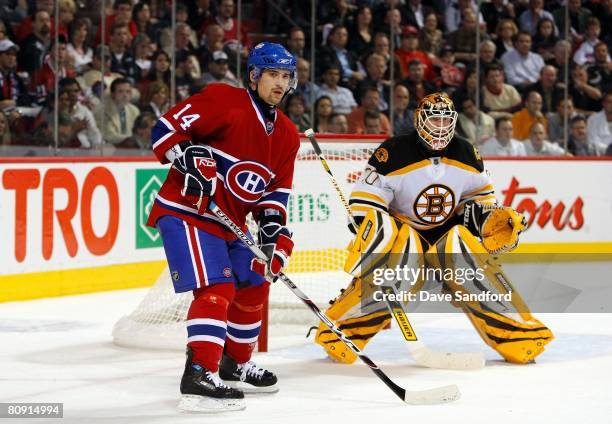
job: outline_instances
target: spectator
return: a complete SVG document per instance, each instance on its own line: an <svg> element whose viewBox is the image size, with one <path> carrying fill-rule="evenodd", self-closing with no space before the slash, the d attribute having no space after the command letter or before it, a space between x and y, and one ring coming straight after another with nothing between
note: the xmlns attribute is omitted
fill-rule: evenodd
<svg viewBox="0 0 612 424"><path fill-rule="evenodd" d="M319 87L309 80L311 75L310 66L310 62L302 58L297 58L297 86L295 92L301 94L305 101L306 112L310 112L312 106L319 96Z"/></svg>
<svg viewBox="0 0 612 424"><path fill-rule="evenodd" d="M317 58L317 62L320 66L318 74L322 75L327 66L333 65L341 70L340 79L342 85L347 86L355 86L355 84L365 78L365 74L359 62L356 54L346 48L348 40L348 30L342 25L338 25L333 27L328 36L327 41L327 45L319 49L319 54Z"/></svg>
<svg viewBox="0 0 612 424"><path fill-rule="evenodd" d="M213 18L214 14L212 10L211 0L193 0L186 3L189 9L188 12L188 24L193 28L197 30L203 28L205 22Z"/></svg>
<svg viewBox="0 0 612 424"><path fill-rule="evenodd" d="M570 36L575 41L581 41L582 37L581 34L586 33L587 21L591 15L591 13L588 9L581 7L582 3L581 0L567 0L568 4L570 28L569 32ZM552 13L553 15L560 34L565 34L565 7L560 7Z"/></svg>
<svg viewBox="0 0 612 424"><path fill-rule="evenodd" d="M101 96L101 92L103 91L105 95L110 95L110 84L116 79L122 77L122 75L114 72L109 72L110 68L111 60L110 52L107 46L99 45L95 50L91 63L81 76L78 77L79 83L87 98L95 104ZM105 73L104 78L104 89L102 90L101 84L97 93L95 91L96 84L100 84L102 80L101 68L103 60Z"/></svg>
<svg viewBox="0 0 612 424"><path fill-rule="evenodd" d="M366 60L366 71L367 75L366 78L359 83L356 90L359 96L364 91L366 87L374 87L379 91L380 99L379 110L384 111L388 109L388 101L390 94L390 82L384 79L384 75L386 71L386 67L384 57L375 53L371 53Z"/></svg>
<svg viewBox="0 0 612 424"><path fill-rule="evenodd" d="M496 52L497 48L495 43L490 40L486 40L481 42L480 47L480 70L485 69L489 66L495 64L500 64L500 63L496 56Z"/></svg>
<svg viewBox="0 0 612 424"><path fill-rule="evenodd" d="M490 66L485 72L485 85L483 89L483 104L489 114L495 119L498 117L511 114L519 108L521 104L521 98L517 90L512 86L504 83L504 75L502 69L497 66Z"/></svg>
<svg viewBox="0 0 612 424"><path fill-rule="evenodd" d="M139 91L144 93L147 89L147 86L154 81L164 82L169 88L171 84L170 57L164 50L157 50L153 55L151 59L151 66L149 72L139 86Z"/></svg>
<svg viewBox="0 0 612 424"><path fill-rule="evenodd" d="M474 13L474 21L476 21L476 13L475 15L476 8L473 0L448 0L445 12L445 26L448 33L456 32L462 25L466 10L468 10ZM480 15L480 22L484 21L481 13Z"/></svg>
<svg viewBox="0 0 612 424"><path fill-rule="evenodd" d="M292 27L289 32L286 42L286 46L288 51L293 54L297 58L305 58L310 57L310 53L306 49L305 32L299 27Z"/></svg>
<svg viewBox="0 0 612 424"><path fill-rule="evenodd" d="M469 98L465 98L460 106L461 110L458 116L458 126L457 130L458 134L468 139L473 144L478 146L484 143L495 134L495 122L492 117L477 109L473 99Z"/></svg>
<svg viewBox="0 0 612 424"><path fill-rule="evenodd" d="M95 45L101 44L106 45L111 38L113 28L116 26L127 26L128 32L126 43L127 46L131 43L131 39L138 33L138 28L136 24L132 19L132 14L133 10L132 5L132 0L115 0L113 3L113 15L106 15L106 25L105 23L106 33L103 40L102 37L102 25L99 24L95 39Z"/></svg>
<svg viewBox="0 0 612 424"><path fill-rule="evenodd" d="M403 84L396 84L394 88L393 117L393 136L405 135L414 130L414 109L409 109L410 99L410 95L408 90Z"/></svg>
<svg viewBox="0 0 612 424"><path fill-rule="evenodd" d="M480 152L483 156L504 156L519 157L527 155L524 143L512 138L513 128L512 121L508 116L503 116L495 119L495 136L487 141L479 148Z"/></svg>
<svg viewBox="0 0 612 424"><path fill-rule="evenodd" d="M493 1L481 3L481 12L486 23L487 27L487 32L494 35L501 20L509 20L511 21L515 19L515 14L514 5L512 2L503 0L491 0Z"/></svg>
<svg viewBox="0 0 612 424"><path fill-rule="evenodd" d="M547 61L547 64L554 66L557 70L557 78L558 82L564 82L565 78L565 65L566 61L571 61L570 57L572 49L571 45L568 41L564 40L559 40L556 44L553 52L554 56L553 58Z"/></svg>
<svg viewBox="0 0 612 424"><path fill-rule="evenodd" d="M184 51L177 55L175 62L176 66L175 71L175 101L179 102L186 99L190 96L203 88L203 77L200 72L196 57L189 54ZM209 62L209 69L215 68L216 75L220 75L225 70L224 74L228 81L233 81L240 86L231 73L227 68L227 59L224 65L219 60L218 63ZM218 83L226 83L225 80L219 80ZM192 64L196 64L197 69L192 68Z"/></svg>
<svg viewBox="0 0 612 424"><path fill-rule="evenodd" d="M501 57L508 83L524 90L527 86L534 83L538 80L541 70L545 65L541 56L530 51L532 45L531 34L524 32L519 32L515 45L515 49L507 52Z"/></svg>
<svg viewBox="0 0 612 424"><path fill-rule="evenodd" d="M141 111L153 114L158 119L165 113L166 113L170 106L170 88L163 82L159 81L155 81L149 84L143 95L141 103L142 105Z"/></svg>
<svg viewBox="0 0 612 424"><path fill-rule="evenodd" d="M382 130L382 119L384 116L377 110L367 110L364 115L364 127L363 134L384 134L391 135Z"/></svg>
<svg viewBox="0 0 612 424"><path fill-rule="evenodd" d="M357 105L352 92L348 89L338 85L341 73L340 68L336 65L330 65L323 74L323 79L324 83L319 87L319 96L328 96L332 101L334 112L346 114L350 113Z"/></svg>
<svg viewBox="0 0 612 424"><path fill-rule="evenodd" d="M0 113L8 116L10 122L14 121L23 115L33 118L40 112L40 107L35 107L34 100L28 91L24 78L16 72L17 64L16 56L20 48L9 39L0 40Z"/></svg>
<svg viewBox="0 0 612 424"><path fill-rule="evenodd" d="M55 91L55 81L56 71L58 79L66 77L75 77L74 71L66 66L67 62L67 55L66 51L67 41L63 35L59 35L57 45L54 38L48 53L45 57L43 66L39 71L35 73L32 81L33 95L37 97L37 102L41 105L48 101L47 96Z"/></svg>
<svg viewBox="0 0 612 424"><path fill-rule="evenodd" d="M558 39L555 33L555 23L549 18L543 18L538 21L536 29L536 33L533 39L533 51L541 56L546 61L552 59L554 56L554 49Z"/></svg>
<svg viewBox="0 0 612 424"><path fill-rule="evenodd" d="M376 27L380 29L379 31L389 35L394 34L394 45L398 47L401 43L402 27L402 18L401 13L399 8L394 8L386 11L384 19L384 25Z"/></svg>
<svg viewBox="0 0 612 424"><path fill-rule="evenodd" d="M465 68L462 66L455 66L455 56L452 48L445 46L441 51L438 66L439 76L436 81L436 85L446 92L451 94L459 87L463 84Z"/></svg>
<svg viewBox="0 0 612 424"><path fill-rule="evenodd" d="M402 34L401 45L395 52L401 63L403 74L407 76L410 75L409 65L413 60L417 60L423 64L426 80L432 82L435 78L435 73L432 61L428 55L419 49L418 30L414 27L409 26L404 28Z"/></svg>
<svg viewBox="0 0 612 424"><path fill-rule="evenodd" d="M81 94L81 88L76 78L64 78L59 81L59 95L66 93L68 94L67 108L66 111L73 123L74 134L80 144L80 148L92 148L102 144L102 136L97 126L92 112L78 101Z"/></svg>
<svg viewBox="0 0 612 424"><path fill-rule="evenodd" d="M548 130L549 138L551 141L561 145L565 145L565 135L569 131L564 131L565 123L565 117L567 114L568 124L569 128L569 122L576 114L571 97L566 100L561 98L557 106L557 113L549 113L547 117L548 121Z"/></svg>
<svg viewBox="0 0 612 424"><path fill-rule="evenodd" d="M602 103L603 109L588 118L587 125L588 138L597 145L600 150L606 149L610 145L612 144L612 92L608 92L603 96Z"/></svg>
<svg viewBox="0 0 612 424"><path fill-rule="evenodd" d="M378 54L382 56L385 60L386 71L384 77L385 80L391 80L391 55L389 37L385 34L380 32L375 35L373 52ZM400 80L404 78L402 70L400 61L397 55L394 55L394 73L393 78L395 81Z"/></svg>
<svg viewBox="0 0 612 424"><path fill-rule="evenodd" d="M612 91L612 62L608 51L608 47L605 43L601 42L594 47L594 56L595 60L593 64L589 65L587 68L588 81L589 85L599 88L604 93Z"/></svg>
<svg viewBox="0 0 612 424"><path fill-rule="evenodd" d="M419 60L413 60L409 65L409 77L401 83L406 86L410 93L410 106L415 109L419 100L425 96L436 91L435 86L424 79L424 66Z"/></svg>
<svg viewBox="0 0 612 424"><path fill-rule="evenodd" d="M373 47L372 18L372 13L370 8L365 5L360 5L356 11L354 23L350 29L349 34L347 49L356 53L358 57L363 58L367 52Z"/></svg>
<svg viewBox="0 0 612 424"><path fill-rule="evenodd" d="M188 24L183 22L176 23L175 36L175 54L195 54L196 50L195 45L197 42L197 38L194 31ZM165 51L170 55L171 53L171 40L168 40L168 47ZM170 38L170 31L168 31L167 37Z"/></svg>
<svg viewBox="0 0 612 424"><path fill-rule="evenodd" d="M226 53L222 51L217 51L213 53L213 60L209 63L208 72L205 72L202 76L202 81L205 85L213 83L222 83L236 87L240 86L239 81L230 73L228 63L228 57Z"/></svg>
<svg viewBox="0 0 612 424"><path fill-rule="evenodd" d="M356 134L362 134L366 132L365 123L365 118L366 112L379 112L380 95L377 89L373 87L369 87L362 93L360 106L353 110L347 117L349 128L349 133ZM391 130L389 121L387 117L379 114L380 116L380 124L382 132L389 135L391 134Z"/></svg>
<svg viewBox="0 0 612 424"><path fill-rule="evenodd" d="M438 27L438 16L432 11L425 16L424 24L419 32L419 45L422 51L426 53L431 57L434 57L438 55L443 43L443 33Z"/></svg>
<svg viewBox="0 0 612 424"><path fill-rule="evenodd" d="M149 4L143 1L135 4L132 11L132 22L134 22L137 28L137 35L145 35L151 39L156 39L156 32L151 17L151 10Z"/></svg>
<svg viewBox="0 0 612 424"><path fill-rule="evenodd" d="M58 16L59 26L58 33L63 36L67 39L69 39L69 29L71 25L74 20L77 8L74 0L57 0L58 2L59 15ZM56 34L54 30L52 30L52 34Z"/></svg>
<svg viewBox="0 0 612 424"><path fill-rule="evenodd" d="M128 25L119 23L116 23L110 31L110 43L109 47L111 54L111 71L118 73L135 81L138 76L138 72L136 68L133 55L130 53L129 48L132 38L130 34Z"/></svg>
<svg viewBox="0 0 612 424"><path fill-rule="evenodd" d="M34 21L37 19L36 14L41 11L46 11L49 17L53 15L55 8L55 4L54 0L36 0L33 2L29 1L29 5L33 4L32 13L21 20L15 31L15 41L22 47L25 39L33 33ZM54 20L50 20L50 35L55 33L54 29L55 24ZM19 7L20 2L16 1L15 6ZM2 2L8 5L12 2ZM29 8L27 4L25 8ZM44 46L48 48L48 45Z"/></svg>
<svg viewBox="0 0 612 424"><path fill-rule="evenodd" d="M332 1L320 2L319 4L317 13L318 21L323 24L334 25L338 25L347 21L350 16L350 13L356 8L346 0L336 0Z"/></svg>
<svg viewBox="0 0 612 424"><path fill-rule="evenodd" d="M132 99L132 85L129 79L121 77L114 80L110 86L111 96L110 101L104 103L104 111L101 110L102 104L98 105L94 113L97 120L98 128L102 128L103 137L106 142L115 145L119 145L126 139L132 136L132 131L135 120L139 114L138 108L130 103ZM100 121L102 113L104 113L104 125L102 126Z"/></svg>
<svg viewBox="0 0 612 424"><path fill-rule="evenodd" d="M315 132L321 133L325 133L329 132L329 128L328 128L330 121L329 122L331 116L334 112L333 108L332 99L326 95L322 95L316 100L314 107L315 114L314 124L314 128Z"/></svg>
<svg viewBox="0 0 612 424"><path fill-rule="evenodd" d="M143 112L135 119L132 130L132 135L116 146L119 148L130 148L139 149L147 152L150 151L151 145L151 131L158 119L152 114L147 112Z"/></svg>
<svg viewBox="0 0 612 424"><path fill-rule="evenodd" d="M224 32L220 25L212 24L206 27L206 35L204 41L198 49L198 56L201 68L206 70L208 67L208 63L212 60L212 56L215 51L222 51L224 47Z"/></svg>
<svg viewBox="0 0 612 424"><path fill-rule="evenodd" d="M237 25L233 18L235 11L235 4L233 0L221 0L219 3L217 15L208 19L201 30L206 31L207 26L216 24L220 25L224 33L224 43L235 53L240 52L241 56L247 56L251 43L247 33L246 25L240 25L241 34L237 34Z"/></svg>
<svg viewBox="0 0 612 424"><path fill-rule="evenodd" d="M433 15L435 18L435 25L437 28L437 18L432 8L427 6L423 6L421 0L408 0L406 6L403 10L405 13L405 23L408 25L413 26L420 29L424 29L427 25L427 20L430 15Z"/></svg>
<svg viewBox="0 0 612 424"><path fill-rule="evenodd" d="M32 33L26 37L20 46L19 63L19 69L28 73L33 78L35 73L42 68L44 58L51 41L51 25L50 14L44 10L38 10L34 15L32 26Z"/></svg>
<svg viewBox="0 0 612 424"><path fill-rule="evenodd" d="M581 115L577 115L570 121L570 136L568 142L568 151L575 156L599 156L598 146L591 141L588 136L586 118ZM602 149L601 154L605 151Z"/></svg>
<svg viewBox="0 0 612 424"><path fill-rule="evenodd" d="M345 114L333 113L329 119L329 124L328 129L329 133L336 134L344 134L348 133L348 122Z"/></svg>
<svg viewBox="0 0 612 424"><path fill-rule="evenodd" d="M135 70L135 78L137 82L144 80L150 71L151 67L151 40L145 33L139 33L134 39L132 43Z"/></svg>
<svg viewBox="0 0 612 424"><path fill-rule="evenodd" d="M587 22L587 27L584 41L581 44L574 54L573 58L574 62L580 65L591 64L595 62L594 51L595 46L600 42L599 36L601 32L601 26L599 20L595 17L590 17Z"/></svg>
<svg viewBox="0 0 612 424"><path fill-rule="evenodd" d="M546 139L545 125L536 122L531 128L529 134L529 139L525 143L525 147L527 156L561 156L566 155L565 150L558 145L547 140Z"/></svg>
<svg viewBox="0 0 612 424"><path fill-rule="evenodd" d="M477 28L476 13L470 8L468 8L463 10L463 19L461 23L461 27L447 36L449 44L455 52L457 60L466 64L468 64L476 59L476 49L477 47L475 41ZM481 31L481 40L485 40L489 39L488 35L485 32Z"/></svg>
<svg viewBox="0 0 612 424"><path fill-rule="evenodd" d="M548 123L546 118L542 112L542 98L539 93L535 91L530 91L527 96L524 108L518 112L514 113L512 120L514 130L513 137L523 141L528 138L532 126L536 123L542 123L546 129Z"/></svg>
<svg viewBox="0 0 612 424"><path fill-rule="evenodd" d="M304 99L302 95L298 93L292 93L287 97L284 110L287 115L290 119L296 126L299 132L303 132L311 127L311 123L310 118L305 112L305 106Z"/></svg>
<svg viewBox="0 0 612 424"><path fill-rule="evenodd" d="M518 33L518 28L513 20L507 19L503 19L498 22L496 33L496 37L495 41L496 47L496 57L500 58L507 52L514 49L514 39Z"/></svg>
<svg viewBox="0 0 612 424"><path fill-rule="evenodd" d="M558 103L564 96L564 91L561 84L557 83L557 69L550 65L546 65L541 69L539 81L527 87L526 92L537 91L543 98L542 112L546 114L555 110Z"/></svg>
<svg viewBox="0 0 612 424"><path fill-rule="evenodd" d="M587 72L585 67L577 64L572 71L572 78L570 82L569 91L570 96L573 98L576 108L579 113L588 115L598 109L599 100L601 99L602 95L601 90L589 84Z"/></svg>
<svg viewBox="0 0 612 424"><path fill-rule="evenodd" d="M522 13L519 18L519 22L520 30L533 36L536 34L537 24L540 20L546 18L552 21L554 21L553 15L544 9L544 0L529 0L529 8ZM558 31L555 27L555 33Z"/></svg>
<svg viewBox="0 0 612 424"><path fill-rule="evenodd" d="M71 60L77 73L83 72L86 66L92 61L93 51L89 44L88 39L91 28L91 23L89 19L85 18L79 18L73 23L70 41L67 46L67 53Z"/></svg>
<svg viewBox="0 0 612 424"><path fill-rule="evenodd" d="M472 68L468 68L467 73L464 79L465 83L453 92L453 100L454 104L460 105L465 98L470 98L476 103L477 92L476 91L478 84L476 69L475 67L470 67ZM480 98L479 100L480 108L483 108L484 104L483 99L483 89L479 90ZM495 65L500 69L501 69L499 65Z"/></svg>

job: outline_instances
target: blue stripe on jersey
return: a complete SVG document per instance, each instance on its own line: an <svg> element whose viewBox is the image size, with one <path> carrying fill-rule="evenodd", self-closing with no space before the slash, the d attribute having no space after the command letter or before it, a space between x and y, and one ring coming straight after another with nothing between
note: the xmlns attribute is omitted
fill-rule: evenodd
<svg viewBox="0 0 612 424"><path fill-rule="evenodd" d="M226 333L225 328L219 326L213 325L199 324L197 325L188 325L187 328L188 333L188 337L191 337L201 335L207 335L217 337L221 339L225 339Z"/></svg>
<svg viewBox="0 0 612 424"><path fill-rule="evenodd" d="M228 323L227 333L236 339L250 339L258 337L260 330L260 325L255 328L246 330L241 330L234 328Z"/></svg>
<svg viewBox="0 0 612 424"><path fill-rule="evenodd" d="M288 201L289 195L289 193L281 192L277 191L273 191L273 192L267 194L262 197L258 202L259 203L263 203L266 201L273 201L281 203L286 206Z"/></svg>
<svg viewBox="0 0 612 424"><path fill-rule="evenodd" d="M155 125L151 130L151 143L152 147L159 140L166 135L172 131L160 120L158 120Z"/></svg>

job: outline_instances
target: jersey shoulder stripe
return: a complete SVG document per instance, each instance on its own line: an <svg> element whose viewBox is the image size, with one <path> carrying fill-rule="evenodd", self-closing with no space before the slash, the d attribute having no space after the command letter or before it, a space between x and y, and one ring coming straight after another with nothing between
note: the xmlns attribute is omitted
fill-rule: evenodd
<svg viewBox="0 0 612 424"><path fill-rule="evenodd" d="M409 167L428 158L428 156L416 139L416 133L413 132L407 135L403 135L390 138L383 142L374 152L368 162L369 166L373 167L381 175L387 175L399 171L403 169L409 173Z"/></svg>

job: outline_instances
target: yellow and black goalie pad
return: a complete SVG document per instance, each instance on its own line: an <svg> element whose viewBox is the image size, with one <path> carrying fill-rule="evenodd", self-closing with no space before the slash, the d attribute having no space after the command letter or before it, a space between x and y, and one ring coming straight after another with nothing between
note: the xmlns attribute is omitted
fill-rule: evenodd
<svg viewBox="0 0 612 424"><path fill-rule="evenodd" d="M354 278L349 286L334 301L325 313L330 319L337 323L340 330L356 345L361 349L382 329L390 323L391 316L386 309L362 315L360 305L362 292L360 279ZM331 359L341 363L351 364L357 359L357 355L351 350L324 324L320 322L315 338L315 342L323 347Z"/></svg>
<svg viewBox="0 0 612 424"><path fill-rule="evenodd" d="M485 342L509 362L523 364L531 362L544 351L545 345L554 339L553 333L541 322L534 318L525 302L513 286L497 260L489 254L475 236L465 226L457 225L441 238L428 252L436 255L428 255L428 258L438 258L436 266L447 268L459 266L456 262L469 255L471 264L484 272L484 279L476 285L469 283L456 284L452 282L444 283L448 291L461 294L479 293L486 289L492 293L503 294L511 293L511 301L480 302L476 301L452 301L453 305L463 310Z"/></svg>
<svg viewBox="0 0 612 424"><path fill-rule="evenodd" d="M394 218L388 214L377 210L371 209L364 218L355 238L348 247L349 254L344 267L344 271L356 277L362 277L367 275L375 269L380 267L385 264L388 255L394 253L403 253L406 249L407 243L409 236L409 226Z"/></svg>
<svg viewBox="0 0 612 424"><path fill-rule="evenodd" d="M518 244L520 233L526 229L526 220L524 216L513 209L509 207L494 207L487 215L481 227L481 234L483 245L488 252L493 254L497 254L509 252L515 249Z"/></svg>

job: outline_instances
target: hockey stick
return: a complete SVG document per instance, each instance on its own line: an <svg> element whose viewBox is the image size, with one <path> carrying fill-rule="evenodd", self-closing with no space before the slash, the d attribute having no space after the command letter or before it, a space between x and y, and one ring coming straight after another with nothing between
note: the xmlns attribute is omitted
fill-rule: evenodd
<svg viewBox="0 0 612 424"><path fill-rule="evenodd" d="M484 355L480 352L444 352L434 351L429 348L422 342L417 339L413 329L408 318L405 305L401 302L395 301L390 301L386 295L385 298L386 304L389 311L396 321L407 343L408 349L418 365L429 368L452 369L478 369L483 367L485 362ZM358 228L348 202L343 192L331 170L311 128L304 132L312 145L340 198L350 220L350 224L357 233Z"/></svg>
<svg viewBox="0 0 612 424"><path fill-rule="evenodd" d="M367 356L317 307L315 303L294 284L285 274L281 272L278 277L302 302L311 309L316 316L328 326L330 330L352 350L400 399L406 403L413 405L423 405L445 403L460 399L460 391L456 385L450 385L432 389L420 391L408 391L396 384ZM230 230L246 245L257 258L268 262L268 258L265 254L215 203L211 201L209 208L219 219Z"/></svg>

